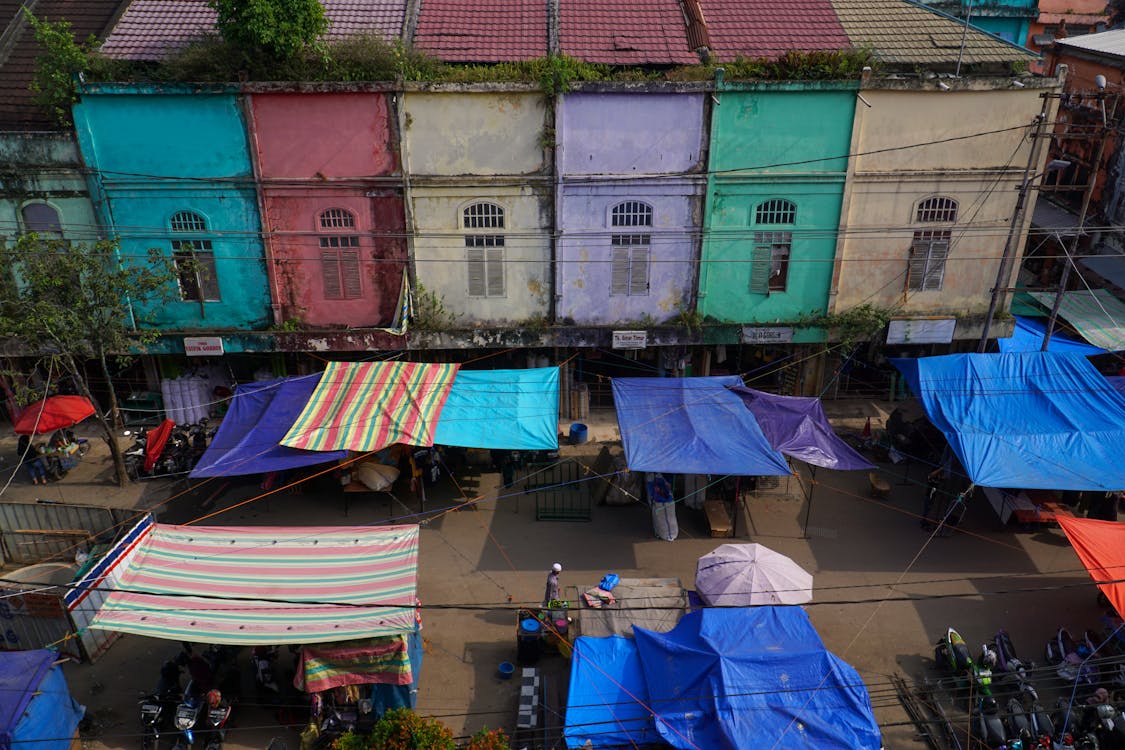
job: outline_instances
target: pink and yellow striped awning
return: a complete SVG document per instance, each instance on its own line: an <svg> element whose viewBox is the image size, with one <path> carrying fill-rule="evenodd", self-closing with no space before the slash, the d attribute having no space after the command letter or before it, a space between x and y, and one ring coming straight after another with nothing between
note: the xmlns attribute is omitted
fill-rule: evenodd
<svg viewBox="0 0 1125 750"><path fill-rule="evenodd" d="M432 446L435 427L458 370L458 364L436 364L404 362L348 363L331 361L305 407L281 442L283 446L314 451L348 450L359 451L376 451L396 443L424 446Z"/></svg>
<svg viewBox="0 0 1125 750"><path fill-rule="evenodd" d="M201 643L252 645L321 643L409 633L415 629L418 546L418 527L413 525L386 527L203 527L154 524L141 540L94 620L92 627L160 638Z"/></svg>

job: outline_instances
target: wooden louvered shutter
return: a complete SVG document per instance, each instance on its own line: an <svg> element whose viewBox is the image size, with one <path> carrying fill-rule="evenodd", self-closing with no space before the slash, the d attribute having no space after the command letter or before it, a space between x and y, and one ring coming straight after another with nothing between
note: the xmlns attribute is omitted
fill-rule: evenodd
<svg viewBox="0 0 1125 750"><path fill-rule="evenodd" d="M484 247L467 247L468 281L469 295L476 297L486 296L485 277L485 268Z"/></svg>
<svg viewBox="0 0 1125 750"><path fill-rule="evenodd" d="M929 243L929 257L923 283L923 290L940 290L943 284L944 270L949 251L949 241L945 239L935 239Z"/></svg>
<svg viewBox="0 0 1125 750"><path fill-rule="evenodd" d="M321 254L322 274L324 281L324 298L329 299L341 299L343 294L340 276L340 258L337 250L322 250Z"/></svg>
<svg viewBox="0 0 1125 750"><path fill-rule="evenodd" d="M341 250L339 266L342 283L342 297L350 299L362 297L362 288L359 257L359 250Z"/></svg>
<svg viewBox="0 0 1125 750"><path fill-rule="evenodd" d="M649 261L650 249L646 247L632 247L631 252L629 275L629 294L634 295L644 295L648 294L649 278Z"/></svg>
<svg viewBox="0 0 1125 750"><path fill-rule="evenodd" d="M505 296L504 281L504 247L487 247L486 273L487 287L487 293L489 297L501 297Z"/></svg>
<svg viewBox="0 0 1125 750"><path fill-rule="evenodd" d="M772 246L768 244L755 244L752 250L750 288L750 293L761 294L768 294L772 257Z"/></svg>
<svg viewBox="0 0 1125 750"><path fill-rule="evenodd" d="M611 279L611 295L623 295L628 293L630 276L629 271L629 249L626 247L613 247Z"/></svg>

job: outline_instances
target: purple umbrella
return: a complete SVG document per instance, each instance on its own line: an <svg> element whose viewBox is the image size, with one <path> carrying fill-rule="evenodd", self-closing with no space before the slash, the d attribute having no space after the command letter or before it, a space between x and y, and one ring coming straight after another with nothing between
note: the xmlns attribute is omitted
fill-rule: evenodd
<svg viewBox="0 0 1125 750"><path fill-rule="evenodd" d="M696 590L706 604L713 606L745 606L807 603L812 600L813 577L788 557L759 544L724 544L700 558L697 565Z"/></svg>

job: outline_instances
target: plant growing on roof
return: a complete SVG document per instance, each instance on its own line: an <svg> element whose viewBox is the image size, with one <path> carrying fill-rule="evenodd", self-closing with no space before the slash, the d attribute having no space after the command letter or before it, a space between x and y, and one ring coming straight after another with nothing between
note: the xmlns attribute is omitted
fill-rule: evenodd
<svg viewBox="0 0 1125 750"><path fill-rule="evenodd" d="M218 15L216 26L224 40L246 51L259 51L273 58L283 60L292 58L313 45L328 25L320 0L208 0L208 4Z"/></svg>
<svg viewBox="0 0 1125 750"><path fill-rule="evenodd" d="M847 349L862 341L867 340L885 328L894 313L893 309L880 307L865 303L841 312L832 314L810 313L799 318L794 325L799 328L820 328L835 332L842 346Z"/></svg>
<svg viewBox="0 0 1125 750"><path fill-rule="evenodd" d="M46 109L59 125L71 124L71 106L78 100L75 77L86 69L88 52L91 44L79 44L72 31L70 23L64 19L54 22L38 18L24 6L24 16L31 27L36 41L45 51L36 58L35 70L29 88L33 93L36 104Z"/></svg>

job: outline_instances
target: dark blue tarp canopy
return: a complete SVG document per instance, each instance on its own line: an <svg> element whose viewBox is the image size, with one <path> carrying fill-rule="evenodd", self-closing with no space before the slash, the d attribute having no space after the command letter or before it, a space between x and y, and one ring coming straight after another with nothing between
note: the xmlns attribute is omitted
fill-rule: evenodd
<svg viewBox="0 0 1125 750"><path fill-rule="evenodd" d="M636 640L579 638L575 648L564 734L569 748L581 748L588 739L594 747L631 747L653 742L652 731L671 747L716 750L799 749L877 750L882 743L866 688L855 669L826 650L804 610L797 607L710 608L688 614L669 633L658 633L635 627ZM591 647L584 640L610 641Z"/></svg>
<svg viewBox="0 0 1125 750"><path fill-rule="evenodd" d="M612 382L615 405L629 470L676 473L776 476L789 474L790 470L783 456L769 444L753 415L730 389L743 385L739 376L671 378L616 378Z"/></svg>
<svg viewBox="0 0 1125 750"><path fill-rule="evenodd" d="M754 415L766 438L776 450L812 465L839 470L871 469L875 467L835 434L818 398L775 395L741 386L730 389L739 396Z"/></svg>
<svg viewBox="0 0 1125 750"><path fill-rule="evenodd" d="M1043 340L1047 328L1042 320L1023 316L1015 316L1015 328L1012 336L1008 338L1001 338L997 340L1001 353L1037 352L1041 350ZM1050 352L1079 354L1089 356L1106 353L1106 350L1061 334L1056 329L1052 334L1048 349Z"/></svg>
<svg viewBox="0 0 1125 750"><path fill-rule="evenodd" d="M1121 461L1121 446L1125 445L1125 399L1082 355L1049 353L963 354L891 361L902 373L933 424L944 434L971 480L984 487L1074 490L1118 490L1125 487L1125 461Z"/></svg>
<svg viewBox="0 0 1125 750"><path fill-rule="evenodd" d="M434 434L434 442L441 445L518 450L552 450L558 448L559 367L529 369L478 371L459 370L440 415Z"/></svg>
<svg viewBox="0 0 1125 750"><path fill-rule="evenodd" d="M278 443L288 432L321 379L321 372L312 375L241 384L236 388L230 407L210 445L193 471L190 477L237 476L285 470L334 461L347 455L345 451L309 451L282 446Z"/></svg>
<svg viewBox="0 0 1125 750"><path fill-rule="evenodd" d="M15 652L0 652L0 750L10 750L14 746L47 750L68 750L85 710L72 699L60 666L52 664L58 655L52 651L41 649Z"/></svg>

